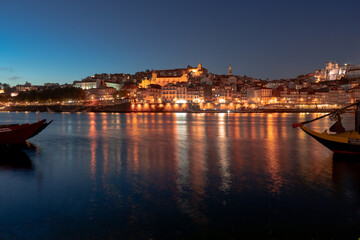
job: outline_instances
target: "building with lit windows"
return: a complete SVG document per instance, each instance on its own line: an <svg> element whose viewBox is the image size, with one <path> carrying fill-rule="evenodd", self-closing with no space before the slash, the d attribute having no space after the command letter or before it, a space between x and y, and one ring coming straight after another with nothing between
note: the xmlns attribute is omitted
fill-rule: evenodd
<svg viewBox="0 0 360 240"><path fill-rule="evenodd" d="M171 83L162 87L161 96L162 94L162 101L167 102L172 102L176 99L177 93L177 89L175 84L171 84Z"/></svg>
<svg viewBox="0 0 360 240"><path fill-rule="evenodd" d="M345 76L346 71L347 67L347 65L346 64L341 66L337 63L335 62L333 63L330 61L326 63L325 74L326 77L325 77L327 81L336 80L338 80Z"/></svg>
<svg viewBox="0 0 360 240"><path fill-rule="evenodd" d="M117 92L118 91L121 89L122 85L119 83L118 83L107 81L103 79L90 79L92 80L85 79L87 80L79 81L74 81L72 86L80 88L84 90L87 90L95 88L108 87L114 88Z"/></svg>
<svg viewBox="0 0 360 240"><path fill-rule="evenodd" d="M317 70L313 73L313 77L317 82L322 81L328 81L339 80L344 77L348 78L349 79L356 78L360 78L360 65L350 65L348 64L340 65L336 62L333 63L330 61L326 63L325 69Z"/></svg>
<svg viewBox="0 0 360 240"><path fill-rule="evenodd" d="M195 102L200 101L200 93L198 88L192 87L194 88L189 88L187 89L186 100L188 102Z"/></svg>
<svg viewBox="0 0 360 240"><path fill-rule="evenodd" d="M175 84L178 82L188 82L189 78L193 77L195 78L205 76L207 73L207 69L202 67L201 63L200 63L197 68L192 68L194 67L189 66L185 69L181 69L161 70L156 70L152 71L152 77L151 82L152 84L156 84L162 86L164 86L168 84Z"/></svg>
<svg viewBox="0 0 360 240"><path fill-rule="evenodd" d="M329 97L328 95L327 103L332 104L346 104L351 102L351 94L342 88L338 86L332 86L330 87L329 88Z"/></svg>
<svg viewBox="0 0 360 240"><path fill-rule="evenodd" d="M347 71L346 72L345 77L350 79L353 78L360 78L360 65L348 65Z"/></svg>

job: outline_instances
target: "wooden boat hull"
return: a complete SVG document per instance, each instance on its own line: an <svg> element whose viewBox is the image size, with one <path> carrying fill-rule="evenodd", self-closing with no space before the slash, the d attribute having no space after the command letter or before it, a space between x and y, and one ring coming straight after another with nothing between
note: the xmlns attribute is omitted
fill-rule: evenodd
<svg viewBox="0 0 360 240"><path fill-rule="evenodd" d="M22 144L28 139L36 135L46 128L51 122L47 123L45 118L44 120L39 121L31 124L12 125L2 126L0 129L0 145L5 145Z"/></svg>
<svg viewBox="0 0 360 240"><path fill-rule="evenodd" d="M348 131L344 133L338 134L334 134L320 133L313 131L308 128L304 126L299 127L306 133L315 139L323 145L335 153L348 154L360 154L360 136L357 132L353 131Z"/></svg>

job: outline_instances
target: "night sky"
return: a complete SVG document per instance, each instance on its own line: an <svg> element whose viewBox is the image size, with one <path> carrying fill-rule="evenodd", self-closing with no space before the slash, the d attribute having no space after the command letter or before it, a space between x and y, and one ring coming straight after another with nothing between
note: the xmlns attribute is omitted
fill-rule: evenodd
<svg viewBox="0 0 360 240"><path fill-rule="evenodd" d="M204 1L151 1L145 0L141 1L89 0L83 1L69 0L0 0L0 81L14 85L28 81L34 84L42 84L46 82L70 83L96 73L133 73L150 69L161 69L184 68L188 65L196 66L200 62L211 72L217 74L226 74L230 63L234 74L264 79L275 79L295 77L324 67L326 61L336 61L341 64L360 64L360 1L267 1Z"/></svg>

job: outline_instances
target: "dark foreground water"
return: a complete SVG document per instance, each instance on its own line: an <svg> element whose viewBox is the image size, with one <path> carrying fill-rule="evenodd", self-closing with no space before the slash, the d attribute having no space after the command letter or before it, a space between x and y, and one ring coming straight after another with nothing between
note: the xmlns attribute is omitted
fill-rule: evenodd
<svg viewBox="0 0 360 240"><path fill-rule="evenodd" d="M182 113L156 114L60 114L42 114L42 118L55 120L45 131L30 140L34 148L11 154L0 154L0 239L254 239L294 239L323 238L356 239L360 237L360 161L336 156L299 129L293 129L290 124L319 116L319 114L189 114ZM36 121L36 113L0 113L1 122L6 123ZM331 122L326 119L310 124L311 128L321 131L330 126ZM353 123L350 115L344 118L344 125L350 128Z"/></svg>

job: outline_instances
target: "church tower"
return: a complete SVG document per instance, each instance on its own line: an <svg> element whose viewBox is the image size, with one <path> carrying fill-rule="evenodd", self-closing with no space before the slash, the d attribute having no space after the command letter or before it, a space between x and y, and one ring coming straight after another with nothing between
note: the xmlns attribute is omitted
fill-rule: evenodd
<svg viewBox="0 0 360 240"><path fill-rule="evenodd" d="M231 76L232 75L232 71L231 64L229 66L228 75Z"/></svg>

